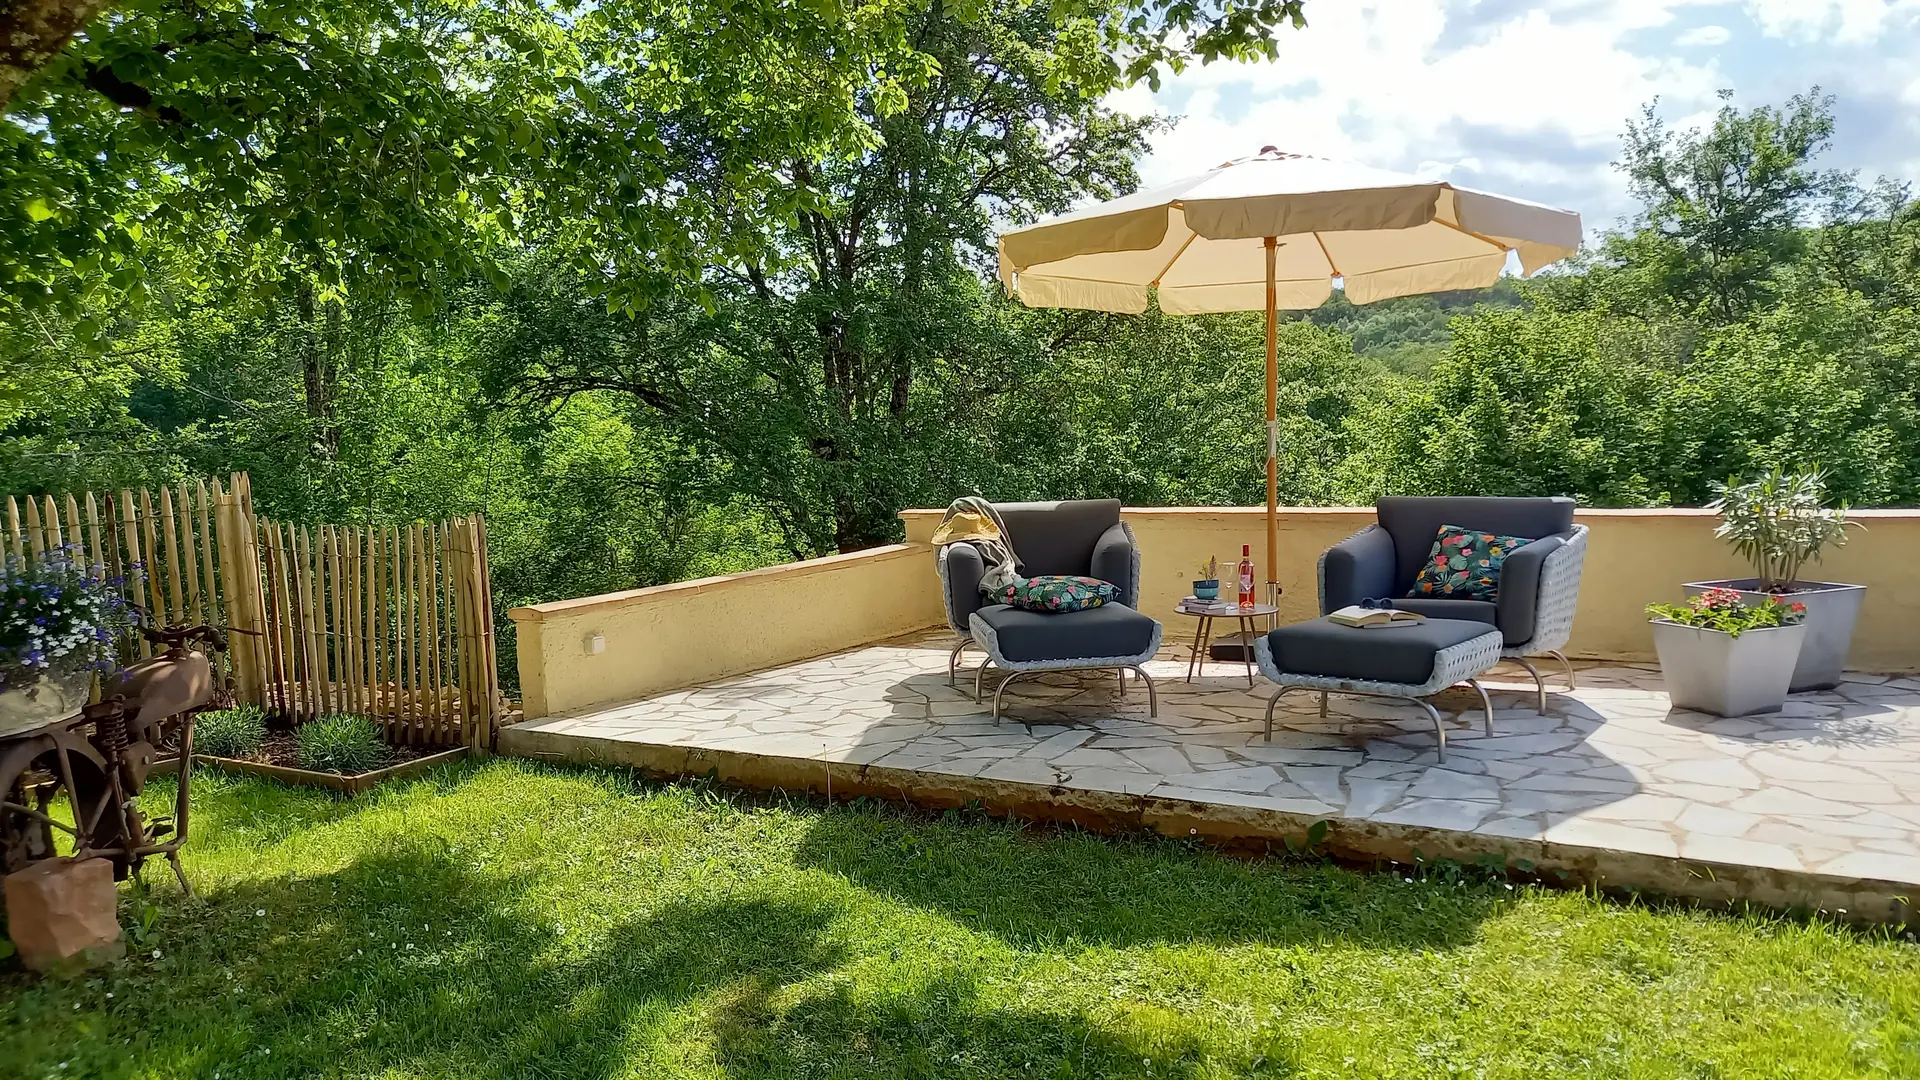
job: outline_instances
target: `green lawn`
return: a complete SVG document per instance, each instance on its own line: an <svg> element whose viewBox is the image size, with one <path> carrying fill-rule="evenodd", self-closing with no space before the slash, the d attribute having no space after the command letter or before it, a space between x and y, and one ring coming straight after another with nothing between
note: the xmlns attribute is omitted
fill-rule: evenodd
<svg viewBox="0 0 1920 1080"><path fill-rule="evenodd" d="M202 776L187 866L204 899L184 900L162 866L154 868L154 926L123 968L69 985L0 974L0 1076L647 1077L1920 1077L1920 946L1888 935L1767 917L1733 917L1604 901L1574 893L1350 871L1316 863L1244 863L1162 840L1113 840L878 808L758 803L697 785L653 786L617 772L569 771L496 758L351 801L265 783Z"/></svg>

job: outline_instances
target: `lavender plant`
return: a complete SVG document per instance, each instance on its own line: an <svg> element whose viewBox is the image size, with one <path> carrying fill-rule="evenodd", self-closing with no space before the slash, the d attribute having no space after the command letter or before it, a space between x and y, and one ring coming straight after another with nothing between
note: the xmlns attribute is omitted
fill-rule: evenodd
<svg viewBox="0 0 1920 1080"><path fill-rule="evenodd" d="M132 610L121 595L119 581L86 564L70 546L49 551L31 561L10 554L0 566L0 690L23 688L46 678L90 671L108 672L116 666L117 643L132 624Z"/></svg>

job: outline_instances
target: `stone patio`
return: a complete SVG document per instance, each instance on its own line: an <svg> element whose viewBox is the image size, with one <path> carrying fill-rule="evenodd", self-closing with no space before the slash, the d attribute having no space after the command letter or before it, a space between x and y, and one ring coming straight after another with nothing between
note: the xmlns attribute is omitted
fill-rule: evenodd
<svg viewBox="0 0 1920 1080"><path fill-rule="evenodd" d="M1335 696L1331 717L1320 719L1314 694L1285 698L1272 743L1261 740L1267 683L1249 689L1240 665L1210 664L1203 678L1187 684L1184 646L1172 644L1148 668L1159 685L1159 718L1149 719L1145 686L1104 673L1064 673L1014 683L999 723L971 699L971 671L964 667L958 690L946 681L948 634L919 635L629 703L518 724L501 732L503 753L635 766L662 775L717 773L722 781L763 788L808 789L839 797L878 795L939 807L979 801L997 812L1198 836L1239 847L1274 845L1328 819L1330 848L1351 858L1500 857L1586 882L1708 899L1847 910L1855 918L1907 920L1920 882L1920 680L1855 673L1834 691L1796 695L1782 714L1734 720L1670 709L1654 667L1583 665L1576 692L1550 692L1548 713L1535 712L1531 684L1517 667L1494 674L1495 735L1484 736L1472 693L1452 691L1435 702L1449 722L1449 760L1438 766L1430 724L1413 705Z"/></svg>

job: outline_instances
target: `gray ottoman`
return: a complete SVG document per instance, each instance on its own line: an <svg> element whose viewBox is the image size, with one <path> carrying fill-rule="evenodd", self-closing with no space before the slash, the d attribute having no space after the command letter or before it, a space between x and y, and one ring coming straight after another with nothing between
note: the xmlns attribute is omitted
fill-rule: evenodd
<svg viewBox="0 0 1920 1080"><path fill-rule="evenodd" d="M968 620L972 639L988 652L991 665L1007 673L994 693L993 714L997 720L1005 688L1021 675L1042 671L1093 669L1119 670L1124 693L1126 669L1136 671L1148 687L1150 715L1157 716L1157 695L1152 681L1142 666L1157 653L1162 637L1161 624L1123 604L1110 603L1078 612L1050 613L1030 611L1005 605L990 605L974 611ZM976 671L975 701L981 700L986 664Z"/></svg>
<svg viewBox="0 0 1920 1080"><path fill-rule="evenodd" d="M1503 642L1501 632L1485 622L1431 618L1414 625L1374 629L1347 627L1322 618L1274 629L1255 643L1255 661L1265 676L1282 687L1270 698L1266 712L1266 740L1271 741L1275 706L1289 692L1303 689L1321 691L1320 714L1327 716L1327 695L1332 692L1415 701L1434 722L1439 760L1445 762L1445 736L1439 714L1424 698L1463 681L1481 694L1487 734L1494 732L1491 700L1476 679L1499 663Z"/></svg>

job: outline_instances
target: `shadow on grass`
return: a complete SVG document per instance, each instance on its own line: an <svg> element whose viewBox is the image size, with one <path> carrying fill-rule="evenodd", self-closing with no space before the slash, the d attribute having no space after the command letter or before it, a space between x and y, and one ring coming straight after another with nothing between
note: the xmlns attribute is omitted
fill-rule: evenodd
<svg viewBox="0 0 1920 1080"><path fill-rule="evenodd" d="M801 865L837 874L875 893L913 907L929 909L1020 947L1070 945L1077 942L1119 946L1190 942L1293 944L1341 939L1380 949L1432 949L1468 944L1496 903L1486 889L1407 889L1395 874L1354 872L1323 861L1239 860L1159 837L1112 838L1047 828L1029 831L1007 822L958 824L866 803L819 813L792 857Z"/></svg>
<svg viewBox="0 0 1920 1080"><path fill-rule="evenodd" d="M968 971L935 958L891 970L879 987L844 972L864 944L842 905L813 896L725 895L669 900L612 927L557 925L528 869L476 867L438 839L370 855L328 874L251 880L209 890L202 901L169 900L161 952L103 976L91 993L75 985L13 983L0 1007L14 1034L0 1037L0 1057L15 1056L20 1075L288 1077L394 1075L462 1078L723 1075L732 1077L1161 1076L1193 1076L1205 1058L1198 1047L1164 1036L1149 1044L1096 1020L986 1003Z"/></svg>

